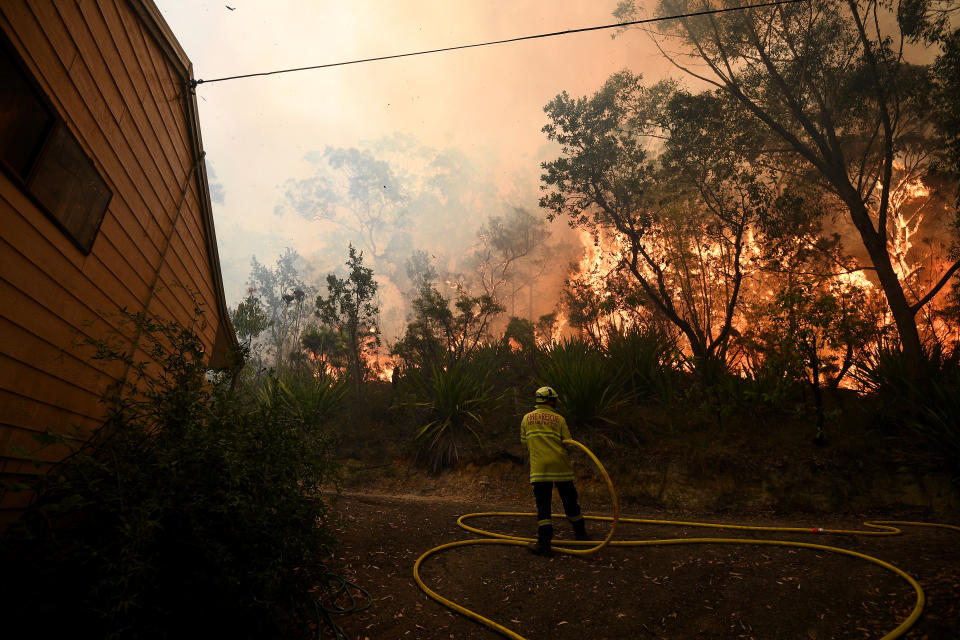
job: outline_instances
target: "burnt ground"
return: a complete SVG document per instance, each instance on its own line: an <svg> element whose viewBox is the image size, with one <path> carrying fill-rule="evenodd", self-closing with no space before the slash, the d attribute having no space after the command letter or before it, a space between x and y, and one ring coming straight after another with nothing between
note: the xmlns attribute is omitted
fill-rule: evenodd
<svg viewBox="0 0 960 640"><path fill-rule="evenodd" d="M860 559L821 551L750 545L699 544L606 549L593 556L540 558L514 546L474 546L451 549L428 559L421 570L426 584L445 597L471 608L532 640L677 638L843 639L880 638L895 628L911 611L915 598L911 585L892 572ZM476 537L455 525L459 514L482 511L529 511L533 501L458 501L448 497L392 496L356 492L330 499L341 545L330 568L371 591L374 600L372 608L338 620L353 640L388 640L401 638L490 640L502 636L430 600L417 588L411 573L416 558L435 545ZM904 637L915 640L957 639L960 635L960 531L906 527L902 536L874 537L733 532L661 526L620 524L617 539L698 537L781 538L841 547L877 557L903 569L921 583L928 601L922 617ZM821 517L675 513L627 508L623 515L649 519L690 520L776 526L812 526L859 529L861 520L848 516L826 519ZM500 532L529 536L534 528L533 518L495 518L473 521L474 525ZM557 539L570 536L566 522L556 520ZM605 536L605 525L594 523L590 532ZM882 519L917 519L887 512ZM585 503L585 513L607 514Z"/></svg>

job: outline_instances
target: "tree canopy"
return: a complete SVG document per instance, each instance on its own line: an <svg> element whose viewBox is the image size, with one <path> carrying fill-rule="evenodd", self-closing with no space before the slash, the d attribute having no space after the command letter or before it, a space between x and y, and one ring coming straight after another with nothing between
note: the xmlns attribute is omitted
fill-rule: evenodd
<svg viewBox="0 0 960 640"><path fill-rule="evenodd" d="M922 180L934 183L938 161L956 140L956 121L951 135L949 114L956 104L943 97L956 88L955 72L949 80L930 66L910 64L906 54L909 38L926 37L943 45L940 63L957 51L944 15L935 13L940 3L917 0L901 3L813 0L806 2L723 13L660 23L661 34L682 42L682 53L668 53L660 38L654 39L675 66L734 100L752 116L752 122L732 119L729 130L738 132L743 124L765 135L756 162L818 182L830 192L856 230L877 279L884 292L905 355L918 369L923 352L916 314L948 283L960 267L960 260L946 263L924 291L907 285L891 251L891 235L896 225L897 210ZM659 16L703 9L703 3L693 0L662 0L656 9ZM631 0L620 3L616 14L623 20L638 14L638 6ZM956 193L955 180L946 190ZM719 6L734 6L724 0Z"/></svg>

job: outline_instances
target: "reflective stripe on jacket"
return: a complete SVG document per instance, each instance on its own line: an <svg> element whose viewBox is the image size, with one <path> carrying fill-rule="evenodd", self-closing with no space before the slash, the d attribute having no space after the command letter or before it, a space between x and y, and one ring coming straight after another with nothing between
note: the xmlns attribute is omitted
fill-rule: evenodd
<svg viewBox="0 0 960 640"><path fill-rule="evenodd" d="M542 405L524 416L521 425L521 441L527 444L530 457L530 482L551 481L570 481L574 480L573 471L566 448L561 442L572 437L564 418L550 407Z"/></svg>

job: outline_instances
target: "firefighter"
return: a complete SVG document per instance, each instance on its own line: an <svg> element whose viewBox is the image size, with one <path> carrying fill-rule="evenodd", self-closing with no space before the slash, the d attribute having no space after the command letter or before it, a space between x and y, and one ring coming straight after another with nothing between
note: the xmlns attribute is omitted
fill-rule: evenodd
<svg viewBox="0 0 960 640"><path fill-rule="evenodd" d="M555 484L563 505L565 513L573 528L576 540L589 540L573 480L573 471L566 447L561 442L572 438L565 420L556 410L558 396L553 388L546 386L538 389L535 394L535 410L525 415L521 424L521 441L527 445L530 462L530 478L536 503L538 520L537 541L528 545L532 553L545 556L551 555L551 543L553 535L553 528L551 518L553 488Z"/></svg>

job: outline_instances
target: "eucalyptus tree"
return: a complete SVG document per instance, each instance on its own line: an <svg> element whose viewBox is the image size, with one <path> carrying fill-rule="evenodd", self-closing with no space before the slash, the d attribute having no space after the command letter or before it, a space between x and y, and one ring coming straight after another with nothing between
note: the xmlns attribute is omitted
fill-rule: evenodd
<svg viewBox="0 0 960 640"><path fill-rule="evenodd" d="M236 308L230 311L231 323L236 333L239 343L246 352L246 356L255 360L258 371L262 358L253 342L270 326L271 321L255 289L251 287L246 298L239 303Z"/></svg>
<svg viewBox="0 0 960 640"><path fill-rule="evenodd" d="M350 242L359 241L375 259L382 257L386 247L394 235L409 226L408 189L403 176L392 163L377 157L370 149L328 147L321 153L313 153L307 157L317 166L317 173L312 177L302 180L288 180L285 186L287 203L300 215L310 220L325 220L339 226Z"/></svg>
<svg viewBox="0 0 960 640"><path fill-rule="evenodd" d="M667 83L645 89L640 77L624 71L614 74L594 96L572 99L564 91L544 108L551 121L543 130L549 139L561 145L561 158L543 164L542 188L548 192L540 200L551 217L568 216L572 225L589 231L596 238L613 237L622 256L616 270L631 277L642 294L642 300L674 324L686 337L698 367L705 373L723 365L744 277L745 241L749 232L760 232L760 221L776 196L766 177L732 151L741 141L730 138L726 124L730 117L739 117L737 105L712 94L690 95ZM662 137L659 156L650 154L651 136Z"/></svg>
<svg viewBox="0 0 960 640"><path fill-rule="evenodd" d="M907 62L907 39L895 15L903 4L868 0L811 0L802 2L661 22L661 34L673 38L669 50L657 39L662 51L679 69L731 97L761 123L767 138L762 161L785 171L803 171L829 189L858 234L884 294L899 335L904 356L912 370L919 373L924 353L916 316L960 269L960 261L948 262L926 291L909 292L892 254L890 238L896 202L917 180L928 176L945 141L943 127L938 128L928 99L934 88L928 66L915 66ZM733 0L706 3L701 0L660 0L657 13L673 15L717 7L734 7ZM614 14L625 20L638 13L636 0L624 0ZM934 2L910 0L926 7ZM674 54L679 40L684 52Z"/></svg>
<svg viewBox="0 0 960 640"><path fill-rule="evenodd" d="M394 345L392 352L408 366L428 370L432 367L442 367L446 363L456 362L472 354L488 339L491 321L504 311L504 307L488 294L472 296L459 289L455 298L447 298L429 281L421 289L418 296L413 300L410 319L403 337Z"/></svg>
<svg viewBox="0 0 960 640"><path fill-rule="evenodd" d="M480 242L474 253L481 289L492 298L509 302L509 312L511 316L517 315L517 297L525 288L528 295L528 313L532 316L535 285L548 266L551 255L556 248L551 242L551 232L542 219L521 207L512 207L506 215L489 217L476 233Z"/></svg>
<svg viewBox="0 0 960 640"><path fill-rule="evenodd" d="M340 332L346 339L348 365L354 382L356 397L359 401L366 366L365 357L380 347L380 333L378 325L379 308L376 302L377 283L373 276L373 269L363 266L363 252L358 250L351 244L348 249L347 274L344 279L332 274L327 275L328 296L318 296L316 300L316 315L326 324Z"/></svg>
<svg viewBox="0 0 960 640"><path fill-rule="evenodd" d="M251 296L258 300L266 323L265 332L268 349L273 351L275 368L279 370L283 365L283 356L285 349L289 355L292 349L299 348L300 333L305 317L304 301L308 300L315 290L305 282L301 274L306 261L293 249L288 247L280 256L273 267L260 263L256 257L252 258L251 272L248 281L248 302Z"/></svg>

